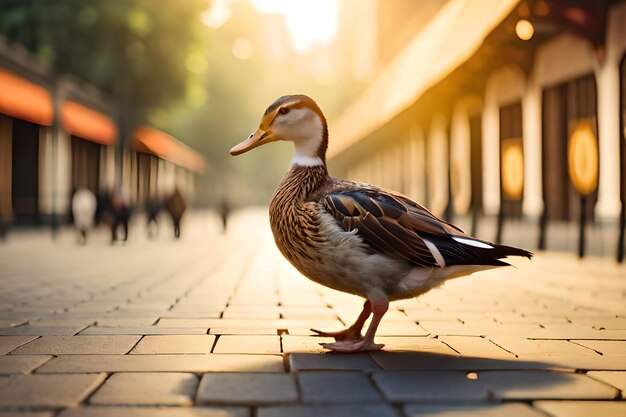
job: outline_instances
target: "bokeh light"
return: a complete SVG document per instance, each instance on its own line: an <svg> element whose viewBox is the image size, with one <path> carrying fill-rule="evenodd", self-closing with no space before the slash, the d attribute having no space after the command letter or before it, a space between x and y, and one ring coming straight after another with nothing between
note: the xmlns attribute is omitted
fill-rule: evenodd
<svg viewBox="0 0 626 417"><path fill-rule="evenodd" d="M252 57L254 51L254 47L252 43L249 39L245 38L239 38L233 43L232 48L232 52L234 56L238 59L242 60L246 60Z"/></svg>
<svg viewBox="0 0 626 417"><path fill-rule="evenodd" d="M525 40L529 40L533 37L534 33L534 28L531 22L525 19L522 19L517 22L515 29L517 35L520 39Z"/></svg>

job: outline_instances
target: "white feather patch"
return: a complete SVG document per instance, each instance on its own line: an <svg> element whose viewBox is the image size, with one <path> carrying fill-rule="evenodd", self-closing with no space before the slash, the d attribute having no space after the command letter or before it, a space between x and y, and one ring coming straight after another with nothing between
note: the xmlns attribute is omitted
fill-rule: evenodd
<svg viewBox="0 0 626 417"><path fill-rule="evenodd" d="M319 166L323 165L322 159L316 156L301 155L296 153L292 161L292 165L297 165L307 167Z"/></svg>
<svg viewBox="0 0 626 417"><path fill-rule="evenodd" d="M463 244L480 248L489 249L493 249L494 247L485 243L478 241L466 238L454 236L452 238L459 243Z"/></svg>
<svg viewBox="0 0 626 417"><path fill-rule="evenodd" d="M444 259L435 244L423 238L422 239L428 248L435 259L438 265L442 268L446 266L445 260Z"/></svg>

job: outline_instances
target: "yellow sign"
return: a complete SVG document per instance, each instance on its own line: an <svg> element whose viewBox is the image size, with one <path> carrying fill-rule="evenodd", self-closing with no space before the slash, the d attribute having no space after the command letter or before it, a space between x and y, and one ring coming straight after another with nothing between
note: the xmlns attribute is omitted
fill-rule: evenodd
<svg viewBox="0 0 626 417"><path fill-rule="evenodd" d="M501 163L501 170L502 190L505 198L509 200L521 200L523 196L524 176L524 163L522 141L521 137L512 139L506 139L502 140Z"/></svg>
<svg viewBox="0 0 626 417"><path fill-rule="evenodd" d="M598 167L599 163L597 139L591 121L588 120L577 123L571 131L568 149L568 165L569 173L572 183L578 192L583 195L587 195L591 193L596 189L598 182Z"/></svg>

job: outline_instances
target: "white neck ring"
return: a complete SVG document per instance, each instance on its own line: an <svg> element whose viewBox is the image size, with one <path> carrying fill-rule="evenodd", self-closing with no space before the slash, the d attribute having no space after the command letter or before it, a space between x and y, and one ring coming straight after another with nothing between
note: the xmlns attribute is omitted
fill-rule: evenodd
<svg viewBox="0 0 626 417"><path fill-rule="evenodd" d="M292 161L292 165L297 165L307 167L320 166L324 164L321 158L316 156L311 156L296 154Z"/></svg>

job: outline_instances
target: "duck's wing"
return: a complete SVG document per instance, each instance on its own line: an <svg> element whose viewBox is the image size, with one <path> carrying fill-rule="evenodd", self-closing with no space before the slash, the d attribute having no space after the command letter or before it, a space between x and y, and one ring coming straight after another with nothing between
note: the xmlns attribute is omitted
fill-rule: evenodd
<svg viewBox="0 0 626 417"><path fill-rule="evenodd" d="M324 207L334 217L345 231L357 230L358 235L375 251L397 258L403 259L418 266L442 267L452 265L508 265L498 259L511 255L529 256L529 252L518 253L519 249L493 244L479 240L465 234L460 229L438 218L423 207L404 196L369 186L346 182L329 188L322 199Z"/></svg>

